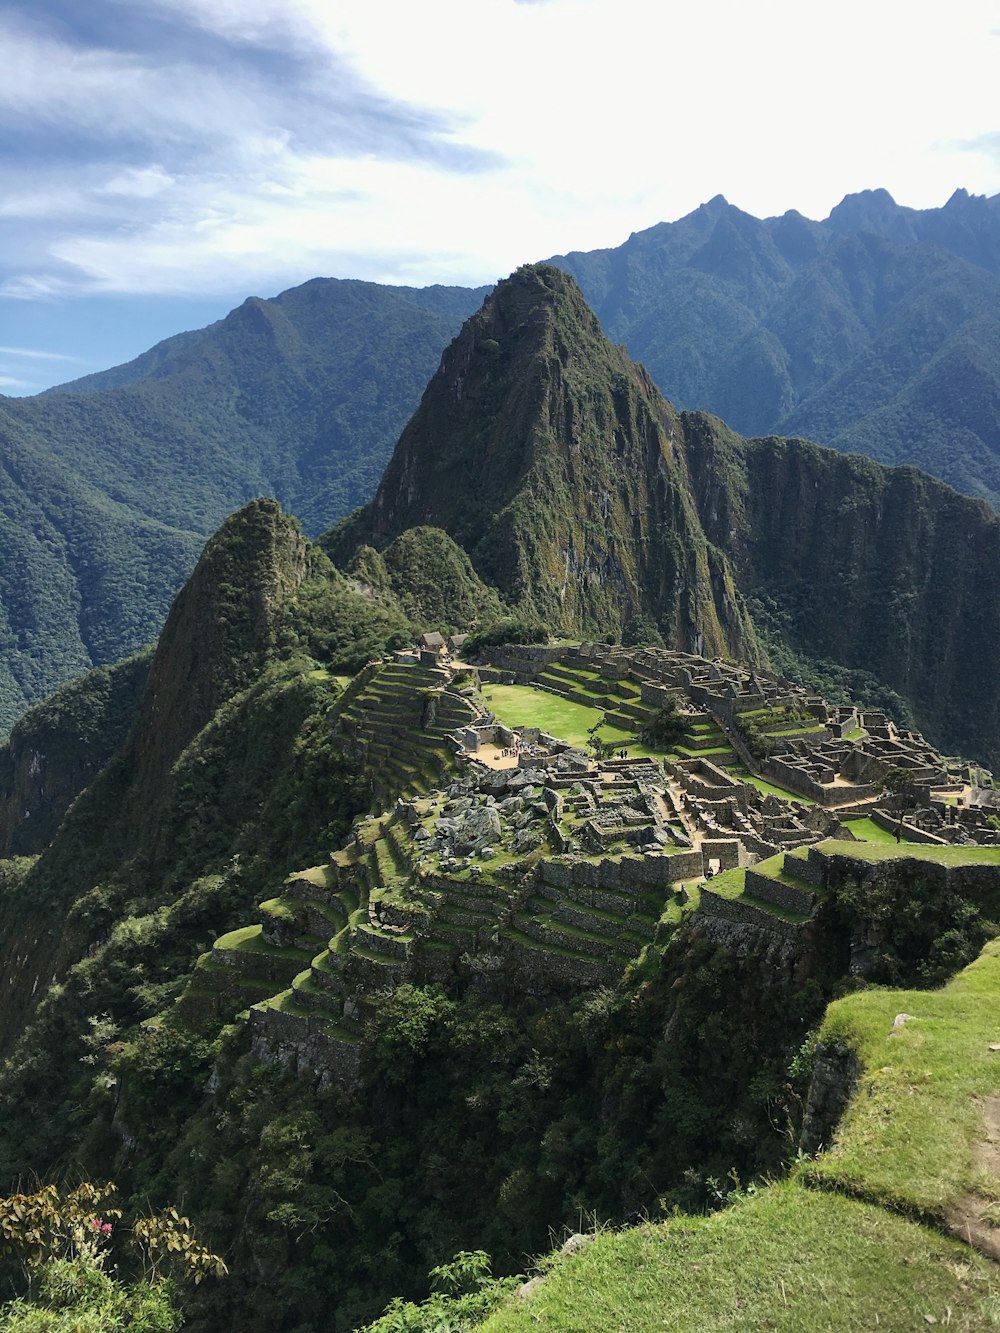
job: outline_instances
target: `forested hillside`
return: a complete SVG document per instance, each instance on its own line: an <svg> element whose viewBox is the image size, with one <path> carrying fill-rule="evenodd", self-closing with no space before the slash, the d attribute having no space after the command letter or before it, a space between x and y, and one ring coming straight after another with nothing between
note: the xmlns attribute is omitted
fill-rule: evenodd
<svg viewBox="0 0 1000 1333"><path fill-rule="evenodd" d="M207 537L230 511L256 495L275 496L291 508L314 534L370 496L394 442L448 340L483 293L454 288L396 289L367 283L318 279L272 300L249 299L219 324L163 342L133 363L30 399L0 399L0 514L6 554L0 582L0 730L7 730L28 705L92 665L110 664L146 645L159 631L171 601Z"/></svg>

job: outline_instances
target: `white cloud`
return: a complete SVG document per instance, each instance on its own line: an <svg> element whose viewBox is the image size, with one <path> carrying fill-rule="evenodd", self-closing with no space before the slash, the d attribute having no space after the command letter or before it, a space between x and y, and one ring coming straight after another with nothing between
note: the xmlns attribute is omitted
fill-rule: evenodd
<svg viewBox="0 0 1000 1333"><path fill-rule="evenodd" d="M126 196L136 198L153 198L164 193L175 183L174 178L158 165L154 164L146 167L126 169L98 187L98 193Z"/></svg>
<svg viewBox="0 0 1000 1333"><path fill-rule="evenodd" d="M0 346L0 356L13 356L45 361L74 361L79 359L68 354L56 353L48 350L11 346Z"/></svg>
<svg viewBox="0 0 1000 1333"><path fill-rule="evenodd" d="M819 8L796 0L716 0L712 6L667 6L653 0L553 0L537 5L505 0L367 0L364 5L331 5L328 0L144 0L146 9L195 33L164 62L152 51L82 50L35 29L0 27L7 57L0 112L95 139L91 153L6 181L0 214L15 230L6 253L23 257L0 291L26 300L84 291L189 293L267 291L319 273L412 282L493 280L529 258L620 242L629 232L682 214L716 193L761 216L793 207L820 218L848 191L883 184L901 202L924 207L943 203L957 185L988 194L1000 189L996 144L994 6L986 0L955 0L944 14L891 0ZM232 43L233 62L200 59L199 34ZM277 51L293 65L268 72L268 58ZM121 162L115 144L125 140L138 146Z"/></svg>

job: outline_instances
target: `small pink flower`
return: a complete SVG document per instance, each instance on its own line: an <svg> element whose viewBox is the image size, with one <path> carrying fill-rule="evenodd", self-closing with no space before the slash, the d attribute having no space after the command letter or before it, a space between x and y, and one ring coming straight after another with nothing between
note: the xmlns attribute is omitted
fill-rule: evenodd
<svg viewBox="0 0 1000 1333"><path fill-rule="evenodd" d="M112 1226L110 1222L105 1222L100 1226L101 1234L106 1236L111 1234L112 1230Z"/></svg>

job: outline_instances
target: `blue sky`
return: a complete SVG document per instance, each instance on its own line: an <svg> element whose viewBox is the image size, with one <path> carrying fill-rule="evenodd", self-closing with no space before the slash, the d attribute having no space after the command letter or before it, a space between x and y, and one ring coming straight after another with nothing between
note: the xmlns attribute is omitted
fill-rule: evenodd
<svg viewBox="0 0 1000 1333"><path fill-rule="evenodd" d="M528 259L620 242L631 232L681 215L717 193L762 217L792 208L820 218L847 192L883 185L903 204L941 205L958 185L987 195L1000 192L999 22L995 0L957 0L943 8L893 0L820 6L793 0L716 0L709 6L673 6L651 0L192 0L33 0L0 5L0 393L26 393L130 358L164 336L218 319L249 294L270 295L318 274L400 283L489 283Z"/></svg>

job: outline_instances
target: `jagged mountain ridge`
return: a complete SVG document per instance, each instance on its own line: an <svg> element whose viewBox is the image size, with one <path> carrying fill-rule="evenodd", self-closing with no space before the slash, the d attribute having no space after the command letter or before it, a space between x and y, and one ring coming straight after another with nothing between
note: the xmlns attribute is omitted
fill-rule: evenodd
<svg viewBox="0 0 1000 1333"><path fill-rule="evenodd" d="M907 700L923 730L942 743L993 760L1000 744L1000 713L991 687L1000 663L1000 519L987 507L910 468L893 469L798 441L744 440L712 416L676 412L660 397L648 375L608 343L570 276L550 266L532 266L501 283L447 351L372 500L327 539L335 560L345 564L361 542L383 547L415 523L442 527L467 549L478 572L524 614L542 616L555 632L600 638L660 636L667 644L752 659L758 650L749 609L755 603L772 637L803 657L870 673Z"/></svg>
<svg viewBox="0 0 1000 1333"><path fill-rule="evenodd" d="M792 211L776 218L756 219L718 196L682 219L637 232L618 248L558 255L549 261L573 274L612 339L626 342L632 355L644 362L664 395L680 407L712 411L745 435L801 436L889 463L911 462L960 489L1000 505L1000 435L997 309L1000 295L1000 196L986 198L958 190L942 209L916 210L898 206L884 189L847 196L822 223Z"/></svg>

